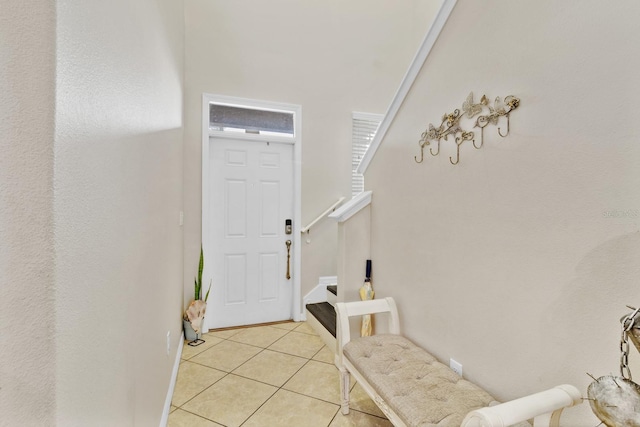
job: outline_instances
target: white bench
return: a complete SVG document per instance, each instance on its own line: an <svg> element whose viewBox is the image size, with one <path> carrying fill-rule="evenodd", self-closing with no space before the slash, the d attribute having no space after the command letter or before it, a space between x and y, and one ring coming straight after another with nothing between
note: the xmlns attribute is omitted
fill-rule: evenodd
<svg viewBox="0 0 640 427"><path fill-rule="evenodd" d="M557 427L562 409L582 402L581 392L572 385L561 385L549 390L504 403L498 403L485 391L476 385L463 379L424 350L400 335L397 306L391 297L378 300L336 303L338 352L337 364L340 371L342 412L346 416L349 412L350 373L396 427L458 426L471 427L504 427L519 424L528 425L527 420L533 419L535 427L542 426ZM350 339L349 317L388 312L388 334Z"/></svg>

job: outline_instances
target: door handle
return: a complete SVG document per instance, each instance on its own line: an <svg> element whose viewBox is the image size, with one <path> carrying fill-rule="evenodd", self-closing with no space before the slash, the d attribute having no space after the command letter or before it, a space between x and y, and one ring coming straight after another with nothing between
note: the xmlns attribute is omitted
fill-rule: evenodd
<svg viewBox="0 0 640 427"><path fill-rule="evenodd" d="M286 279L289 280L290 280L291 277L290 272L290 250L292 242L291 240L287 240L285 243L287 248L287 258L286 275Z"/></svg>

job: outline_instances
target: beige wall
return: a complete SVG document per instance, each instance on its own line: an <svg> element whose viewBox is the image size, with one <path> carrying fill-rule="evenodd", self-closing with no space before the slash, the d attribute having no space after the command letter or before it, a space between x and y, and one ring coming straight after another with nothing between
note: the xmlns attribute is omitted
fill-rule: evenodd
<svg viewBox="0 0 640 427"><path fill-rule="evenodd" d="M610 2L588 1L555 3L460 0L365 176L368 188L374 191L371 215L374 280L378 297L396 296L405 333L446 362L451 357L462 363L465 376L481 384L500 398L510 398L565 382L574 384L584 392L591 381L586 372L599 376L618 372L619 318L627 312L625 304L640 305L640 244L639 219L640 148L636 123L636 101L640 96L638 41L634 31L640 5L632 1ZM501 140L493 131L485 135L485 147L478 151L465 142L458 167L448 163L455 144L445 141L440 157L427 156L423 164L416 164L412 158L419 153L417 140L430 121L437 125L443 113L459 108L469 92L491 98L512 94L521 98L521 105L512 115L510 137ZM597 425L587 404L567 414L569 426ZM621 211L630 211L631 217L614 217Z"/></svg>
<svg viewBox="0 0 640 427"><path fill-rule="evenodd" d="M371 244L371 207L367 206L345 221L338 223L338 288L337 299L339 302L348 301L360 300L359 290L363 285L366 272L366 262L371 256L370 252Z"/></svg>
<svg viewBox="0 0 640 427"><path fill-rule="evenodd" d="M55 7L48 1L3 0L0 5L0 127L0 425L42 426L53 425L55 417L55 330L54 291L53 196L52 192L53 166L55 63L54 53Z"/></svg>
<svg viewBox="0 0 640 427"><path fill-rule="evenodd" d="M67 426L157 426L160 421L181 331L182 289L182 231L178 223L182 200L182 133L183 25L181 1L159 0L92 2L60 0L57 9L57 82L55 164L55 201L57 392L57 424ZM172 338L170 355L166 354L166 337L168 330Z"/></svg>
<svg viewBox="0 0 640 427"><path fill-rule="evenodd" d="M340 197L350 195L351 111L381 113L385 111L438 7L438 2L413 1L397 2L361 0L345 2L336 0L295 1L291 0L259 1L185 0L186 39L185 86L185 303L189 302L201 239L201 103L202 92L302 105L302 223L297 227L303 227ZM336 275L337 230L334 222L327 220L314 227L309 237L312 242L302 247L302 297L317 284L319 276Z"/></svg>

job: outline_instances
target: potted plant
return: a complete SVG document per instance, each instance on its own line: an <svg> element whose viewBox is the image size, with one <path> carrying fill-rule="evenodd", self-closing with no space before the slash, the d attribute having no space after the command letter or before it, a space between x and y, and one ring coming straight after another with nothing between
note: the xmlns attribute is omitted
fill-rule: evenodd
<svg viewBox="0 0 640 427"><path fill-rule="evenodd" d="M183 317L183 322L185 333L185 337L189 342L190 345L198 345L205 341L201 340L202 331L202 326L206 310L206 305L211 287L211 282L203 301L202 296L202 276L204 264L203 250L201 246L200 258L199 261L198 273L194 281L194 299L185 311Z"/></svg>

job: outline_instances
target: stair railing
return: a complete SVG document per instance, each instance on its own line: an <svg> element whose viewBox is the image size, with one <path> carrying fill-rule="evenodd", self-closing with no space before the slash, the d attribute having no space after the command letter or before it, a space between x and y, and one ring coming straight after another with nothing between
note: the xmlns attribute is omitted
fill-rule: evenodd
<svg viewBox="0 0 640 427"><path fill-rule="evenodd" d="M301 229L301 233L303 234L307 233L308 234L311 228L317 223L325 217L334 211L345 199L345 197L340 197L337 202L333 204L305 227Z"/></svg>

